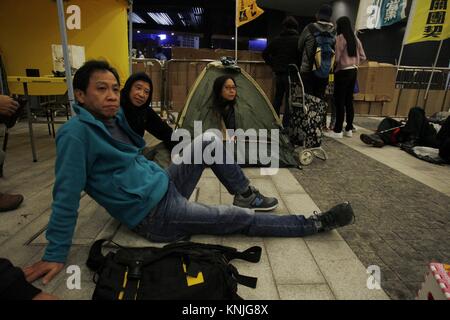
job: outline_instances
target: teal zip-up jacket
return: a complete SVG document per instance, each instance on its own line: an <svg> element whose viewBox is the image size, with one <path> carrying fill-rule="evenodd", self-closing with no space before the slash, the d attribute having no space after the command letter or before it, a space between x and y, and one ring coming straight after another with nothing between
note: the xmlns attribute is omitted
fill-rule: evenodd
<svg viewBox="0 0 450 320"><path fill-rule="evenodd" d="M99 204L107 210L109 214L130 228L134 227L145 218L164 196L168 188L169 178L167 172L153 162L146 159L139 151L145 146L145 141L130 128L121 109L116 116L118 125L125 131L136 146L124 143L114 139L101 121L95 119L93 115L82 107L75 105L74 109L78 116L72 118L59 129L56 138L56 147L55 182L53 190L52 212L46 234L48 244L43 260L53 262L65 262L70 249L77 220L80 197L83 190Z"/></svg>

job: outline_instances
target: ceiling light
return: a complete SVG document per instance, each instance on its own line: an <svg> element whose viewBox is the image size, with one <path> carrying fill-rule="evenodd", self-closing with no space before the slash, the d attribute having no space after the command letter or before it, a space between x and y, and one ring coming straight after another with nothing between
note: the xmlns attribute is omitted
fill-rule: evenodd
<svg viewBox="0 0 450 320"><path fill-rule="evenodd" d="M187 25L185 21L185 19L181 13L178 13L178 16L184 27L185 26Z"/></svg>
<svg viewBox="0 0 450 320"><path fill-rule="evenodd" d="M135 13L131 13L131 19L133 23L146 23L142 18Z"/></svg>
<svg viewBox="0 0 450 320"><path fill-rule="evenodd" d="M171 18L165 13L159 13L147 12L147 13L157 24L164 25L172 25L174 24Z"/></svg>

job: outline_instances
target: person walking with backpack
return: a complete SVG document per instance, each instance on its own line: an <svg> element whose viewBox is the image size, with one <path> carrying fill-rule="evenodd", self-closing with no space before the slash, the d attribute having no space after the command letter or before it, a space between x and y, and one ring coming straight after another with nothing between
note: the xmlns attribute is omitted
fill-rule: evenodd
<svg viewBox="0 0 450 320"><path fill-rule="evenodd" d="M330 22L332 14L332 9L330 5L322 5L316 16L317 21L306 26L300 36L298 44L298 49L301 59L300 73L305 89L305 93L318 97L322 99L324 98L330 72L334 63L334 57L335 39L336 33L333 24Z"/></svg>
<svg viewBox="0 0 450 320"><path fill-rule="evenodd" d="M356 36L352 28L350 20L347 16L337 19L336 57L336 65L334 81L334 98L336 110L336 119L333 131L325 132L324 135L333 138L352 137L354 112L353 105L353 96L357 75L357 66L366 59L364 50L360 41ZM344 133L343 130L344 113L346 113L346 125Z"/></svg>
<svg viewBox="0 0 450 320"><path fill-rule="evenodd" d="M273 40L263 52L262 55L266 63L270 66L275 75L275 94L273 106L278 115L280 115L281 106L284 98L285 104L285 110L283 118L283 126L287 126L289 123L287 96L289 90L288 73L288 65L293 64L297 65L300 63L297 49L299 37L297 20L293 16L288 16L282 21L283 30L278 37Z"/></svg>

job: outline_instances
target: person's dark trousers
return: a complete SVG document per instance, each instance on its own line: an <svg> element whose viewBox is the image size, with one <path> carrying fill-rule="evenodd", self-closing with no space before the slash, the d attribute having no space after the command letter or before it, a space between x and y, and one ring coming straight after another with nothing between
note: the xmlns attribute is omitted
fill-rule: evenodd
<svg viewBox="0 0 450 320"><path fill-rule="evenodd" d="M281 107L284 99L285 110L284 108L283 122L282 123L285 128L289 125L289 107L288 98L289 88L288 73L275 73L275 95L273 105L276 112L280 117Z"/></svg>
<svg viewBox="0 0 450 320"><path fill-rule="evenodd" d="M401 122L389 117L385 117L380 123L377 128L376 134L383 140L384 144L388 145L392 145L396 143L394 143L393 134L397 134L395 128L398 128L402 126Z"/></svg>
<svg viewBox="0 0 450 320"><path fill-rule="evenodd" d="M357 72L356 68L352 69L338 71L335 75L334 90L334 99L336 111L336 120L334 128L334 132L342 132L343 126L344 116L344 112L346 115L346 125L345 130L348 131L352 130L353 126L354 113L353 104L353 94L356 80L357 76Z"/></svg>
<svg viewBox="0 0 450 320"><path fill-rule="evenodd" d="M301 77L304 87L306 95L307 94L315 96L321 98L319 99L324 99L325 95L326 88L328 84L328 78L320 78L316 76L315 76L313 72L308 72L304 73L300 73Z"/></svg>

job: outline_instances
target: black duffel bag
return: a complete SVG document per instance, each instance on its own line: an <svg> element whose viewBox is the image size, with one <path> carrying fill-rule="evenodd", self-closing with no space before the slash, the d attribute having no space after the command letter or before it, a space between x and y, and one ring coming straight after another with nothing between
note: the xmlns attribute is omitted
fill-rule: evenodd
<svg viewBox="0 0 450 320"><path fill-rule="evenodd" d="M109 252L105 257L101 252L103 243L107 241L103 239L97 241L92 245L86 265L95 272L94 279L96 286L92 299L97 300L219 300L223 299L232 300L242 299L237 293L237 285L239 284L254 288L256 287L257 278L240 275L235 267L228 262L234 259L240 259L254 263L259 262L261 254L261 247L255 246L241 252L234 248L225 246L188 242L175 242L162 247L128 248L117 245L119 249L115 252Z"/></svg>

